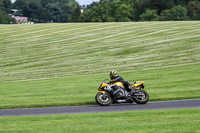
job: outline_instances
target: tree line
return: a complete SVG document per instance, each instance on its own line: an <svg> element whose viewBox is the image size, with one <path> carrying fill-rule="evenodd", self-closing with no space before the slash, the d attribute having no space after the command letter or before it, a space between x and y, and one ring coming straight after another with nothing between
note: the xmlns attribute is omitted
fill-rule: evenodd
<svg viewBox="0 0 200 133"><path fill-rule="evenodd" d="M78 3L74 0L17 0L13 3L11 3L11 0L0 0L0 23L10 23L12 18L8 14L10 13L11 9L16 9L18 10L15 15L16 16L24 16L28 17L30 21L42 23L51 22L73 22L79 20L77 19L80 15L80 7Z"/></svg>
<svg viewBox="0 0 200 133"><path fill-rule="evenodd" d="M14 21L8 14L11 8L19 10L17 14L28 17L30 21L39 22L118 22L141 21L168 21L175 20L173 21L186 20L200 20L200 0L100 0L100 2L94 2L89 5L80 7L80 5L74 0L16 0L15 3L11 3L11 0L0 0L0 23L9 23ZM85 12L81 13L81 8L83 8Z"/></svg>
<svg viewBox="0 0 200 133"><path fill-rule="evenodd" d="M84 22L114 22L135 21L170 21L175 20L173 21L184 20L200 20L200 0L99 0L101 1L97 3L93 3L93 5L86 9L84 13L80 15L79 21Z"/></svg>

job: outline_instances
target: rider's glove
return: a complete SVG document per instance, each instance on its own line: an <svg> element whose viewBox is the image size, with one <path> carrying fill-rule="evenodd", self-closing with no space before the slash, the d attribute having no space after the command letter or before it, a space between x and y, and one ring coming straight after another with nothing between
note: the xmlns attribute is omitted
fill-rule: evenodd
<svg viewBox="0 0 200 133"><path fill-rule="evenodd" d="M113 83L113 80L112 80L107 83L111 84Z"/></svg>

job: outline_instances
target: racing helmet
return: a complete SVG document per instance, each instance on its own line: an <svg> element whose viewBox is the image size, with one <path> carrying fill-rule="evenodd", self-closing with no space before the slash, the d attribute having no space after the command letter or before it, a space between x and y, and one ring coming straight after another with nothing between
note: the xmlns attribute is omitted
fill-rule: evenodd
<svg viewBox="0 0 200 133"><path fill-rule="evenodd" d="M112 70L111 72L110 70L110 77L111 79L118 76L118 72L116 70Z"/></svg>

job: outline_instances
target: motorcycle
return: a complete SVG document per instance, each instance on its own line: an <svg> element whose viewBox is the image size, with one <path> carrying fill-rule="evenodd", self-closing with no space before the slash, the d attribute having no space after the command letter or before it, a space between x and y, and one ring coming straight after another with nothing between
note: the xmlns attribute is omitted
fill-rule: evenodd
<svg viewBox="0 0 200 133"><path fill-rule="evenodd" d="M102 106L108 106L112 103L118 103L119 101L123 101L127 103L132 103L134 102L138 104L146 104L149 100L149 95L144 89L144 82L138 81L131 85L131 89L134 89L130 92L128 92L125 88L122 82L116 82L112 84L111 84L105 82L109 79L104 79L100 85L99 84L98 91L99 91L96 95L95 99L97 104L101 105Z"/></svg>

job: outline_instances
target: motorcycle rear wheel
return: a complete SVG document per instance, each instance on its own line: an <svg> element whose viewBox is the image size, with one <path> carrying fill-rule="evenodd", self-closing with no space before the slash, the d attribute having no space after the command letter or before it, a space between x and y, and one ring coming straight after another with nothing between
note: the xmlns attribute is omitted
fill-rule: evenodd
<svg viewBox="0 0 200 133"><path fill-rule="evenodd" d="M146 104L149 100L149 94L144 90L140 89L135 93L140 95L140 96L136 96L138 95L134 96L133 100L138 104ZM141 95L143 95L142 99L141 97Z"/></svg>
<svg viewBox="0 0 200 133"><path fill-rule="evenodd" d="M95 98L97 104L99 104L101 106L109 106L112 102L112 97L111 99L110 95L101 93L102 92L98 92Z"/></svg>

